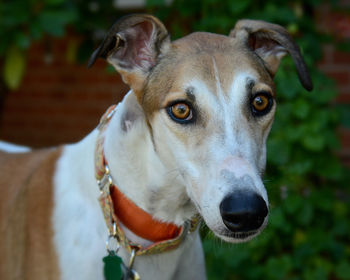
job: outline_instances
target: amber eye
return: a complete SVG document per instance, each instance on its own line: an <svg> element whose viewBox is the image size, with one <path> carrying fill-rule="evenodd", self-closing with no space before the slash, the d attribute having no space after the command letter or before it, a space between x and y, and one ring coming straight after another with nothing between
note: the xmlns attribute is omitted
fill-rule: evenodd
<svg viewBox="0 0 350 280"><path fill-rule="evenodd" d="M272 98L270 94L266 92L262 92L257 94L253 97L251 102L252 110L255 115L262 115L267 114L270 110L272 106L273 103Z"/></svg>
<svg viewBox="0 0 350 280"><path fill-rule="evenodd" d="M172 119L176 121L181 123L185 123L191 120L192 118L192 111L191 107L187 104L183 102L178 102L180 103L176 103L168 107L168 113Z"/></svg>

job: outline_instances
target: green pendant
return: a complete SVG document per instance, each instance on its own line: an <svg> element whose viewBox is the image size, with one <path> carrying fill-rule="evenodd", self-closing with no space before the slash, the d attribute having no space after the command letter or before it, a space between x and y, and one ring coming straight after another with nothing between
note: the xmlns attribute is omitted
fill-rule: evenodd
<svg viewBox="0 0 350 280"><path fill-rule="evenodd" d="M115 254L111 254L103 258L104 266L104 272L105 280L120 280L122 276L122 269L121 271L122 260L120 257Z"/></svg>

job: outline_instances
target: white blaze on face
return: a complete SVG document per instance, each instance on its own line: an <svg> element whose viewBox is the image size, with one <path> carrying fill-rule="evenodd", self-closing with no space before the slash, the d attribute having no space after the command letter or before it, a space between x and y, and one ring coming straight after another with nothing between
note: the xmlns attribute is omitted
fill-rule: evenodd
<svg viewBox="0 0 350 280"><path fill-rule="evenodd" d="M261 195L267 203L268 200L266 191L261 179L256 169L243 158L235 156L229 156L224 160L222 165L220 169L220 174L222 174L222 172L226 172L231 173L234 178L239 179L243 179L244 177L248 177L252 179L254 185L252 186L247 186L249 189L249 187L253 187L255 192Z"/></svg>
<svg viewBox="0 0 350 280"><path fill-rule="evenodd" d="M191 83L198 93L196 96L200 107L216 113L211 115L206 130L213 131L213 133L203 132L206 138L203 141L202 151L205 161L199 162L195 162L195 156L191 156L191 169L188 169L186 173L188 175L190 183L188 187L188 193L195 202L208 226L218 235L222 237L227 231L226 227L223 223L219 208L220 203L226 195L235 191L244 189L253 191L264 198L267 204L267 195L259 173L260 166L256 166L257 158L265 157L264 146L261 150L257 149L255 139L256 135L249 125L243 110L246 110L247 102L247 81L254 78L253 74L245 73L237 74L232 83L230 94L223 94L218 76L215 80L217 95L211 94L205 83L196 80ZM214 68L217 76L218 73L214 62ZM229 174L229 176L223 176L223 174ZM228 177L233 179L228 181ZM262 154L257 155L257 152Z"/></svg>
<svg viewBox="0 0 350 280"><path fill-rule="evenodd" d="M224 160L222 165L220 169L223 170L228 170L232 172L235 176L236 178L240 178L246 175L250 175L254 174L254 172L250 164L244 159L240 157L229 156Z"/></svg>

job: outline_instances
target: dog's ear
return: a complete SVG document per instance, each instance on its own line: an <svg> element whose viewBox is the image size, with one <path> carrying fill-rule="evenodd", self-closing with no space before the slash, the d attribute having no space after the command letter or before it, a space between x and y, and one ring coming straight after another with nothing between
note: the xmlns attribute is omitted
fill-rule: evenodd
<svg viewBox="0 0 350 280"><path fill-rule="evenodd" d="M133 90L140 102L143 88L147 77L150 71L157 62L159 56L169 45L170 41L167 30L161 22L156 18L152 16L143 14L136 14L126 16L117 21L111 28L101 44L94 52L90 58L88 66L91 67L99 57L106 59L121 75L123 79Z"/></svg>
<svg viewBox="0 0 350 280"><path fill-rule="evenodd" d="M312 81L308 72L306 65L299 48L293 40L287 30L281 26L262 21L254 20L239 20L236 24L233 30L232 29L229 36L240 39L245 41L249 48L253 50L264 62L266 67L272 76L274 76L279 66L281 58L288 53L291 55L296 66L299 78L305 89L311 91L313 87Z"/></svg>

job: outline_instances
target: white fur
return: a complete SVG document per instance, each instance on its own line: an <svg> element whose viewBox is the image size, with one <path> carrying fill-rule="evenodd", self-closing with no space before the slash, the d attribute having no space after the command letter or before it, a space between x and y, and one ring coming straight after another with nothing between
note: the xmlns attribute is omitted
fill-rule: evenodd
<svg viewBox="0 0 350 280"><path fill-rule="evenodd" d="M10 143L4 141L0 141L0 150L11 153L20 153L29 152L31 149L28 147L20 145L18 145Z"/></svg>
<svg viewBox="0 0 350 280"><path fill-rule="evenodd" d="M55 205L53 219L53 223L55 234L54 239L58 253L60 269L63 280L74 279L103 279L103 267L102 258L105 254L105 241L108 235L107 230L101 210L97 200L99 193L94 176L94 149L97 132L95 131L78 144L67 146L64 150L62 155L57 165L57 170L55 178Z"/></svg>

